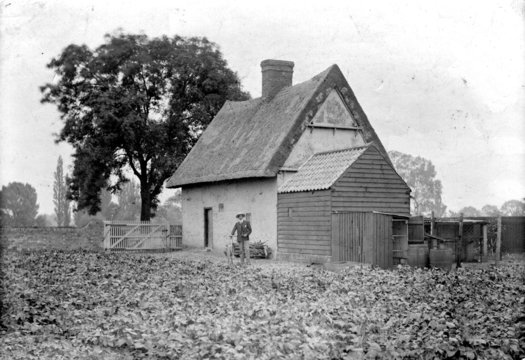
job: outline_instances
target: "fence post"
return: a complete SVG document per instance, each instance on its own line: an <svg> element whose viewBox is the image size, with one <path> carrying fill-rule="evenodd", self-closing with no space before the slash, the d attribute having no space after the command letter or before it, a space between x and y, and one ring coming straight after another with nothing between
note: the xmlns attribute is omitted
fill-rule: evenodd
<svg viewBox="0 0 525 360"><path fill-rule="evenodd" d="M495 253L496 261L496 265L498 265L500 260L501 244L502 224L502 219L501 214L499 217L498 215L497 228L496 248L496 255Z"/></svg>
<svg viewBox="0 0 525 360"><path fill-rule="evenodd" d="M431 218L430 229L430 233L431 235L435 235L435 215L434 211L431 211ZM423 222L424 224L424 219Z"/></svg>
<svg viewBox="0 0 525 360"><path fill-rule="evenodd" d="M104 248L105 250L109 248L110 246L110 226L108 221L104 221L104 230L103 228L104 234Z"/></svg>
<svg viewBox="0 0 525 360"><path fill-rule="evenodd" d="M462 258L463 258L463 213L460 213L459 223L458 240L456 246L456 263L457 267L460 267ZM459 246L459 250L458 252L458 248Z"/></svg>
<svg viewBox="0 0 525 360"><path fill-rule="evenodd" d="M168 251L172 248L171 239L171 228L168 220L166 220L166 231L167 229L166 235L166 239L165 239L167 246L167 251Z"/></svg>
<svg viewBox="0 0 525 360"><path fill-rule="evenodd" d="M485 259L487 255L488 247L488 225L486 224L484 224L482 228L483 234L483 243L482 251L483 258L481 259Z"/></svg>

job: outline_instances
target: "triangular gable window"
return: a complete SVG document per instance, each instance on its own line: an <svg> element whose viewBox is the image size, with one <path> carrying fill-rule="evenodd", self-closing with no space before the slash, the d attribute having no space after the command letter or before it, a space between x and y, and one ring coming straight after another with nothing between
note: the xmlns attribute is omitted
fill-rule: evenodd
<svg viewBox="0 0 525 360"><path fill-rule="evenodd" d="M343 128L350 128L352 129L359 128L359 126L352 116L346 105L344 103L337 91L334 88L330 93L315 115L310 125L316 127Z"/></svg>

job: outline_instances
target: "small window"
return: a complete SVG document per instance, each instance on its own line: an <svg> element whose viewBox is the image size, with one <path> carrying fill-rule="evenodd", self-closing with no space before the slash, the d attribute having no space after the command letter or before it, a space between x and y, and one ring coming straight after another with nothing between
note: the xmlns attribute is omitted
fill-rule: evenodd
<svg viewBox="0 0 525 360"><path fill-rule="evenodd" d="M293 208L288 208L288 217L293 217Z"/></svg>
<svg viewBox="0 0 525 360"><path fill-rule="evenodd" d="M218 208L219 212L223 212L224 210L224 205L223 203L219 203Z"/></svg>
<svg viewBox="0 0 525 360"><path fill-rule="evenodd" d="M251 222L251 213L246 213L245 216L247 221Z"/></svg>

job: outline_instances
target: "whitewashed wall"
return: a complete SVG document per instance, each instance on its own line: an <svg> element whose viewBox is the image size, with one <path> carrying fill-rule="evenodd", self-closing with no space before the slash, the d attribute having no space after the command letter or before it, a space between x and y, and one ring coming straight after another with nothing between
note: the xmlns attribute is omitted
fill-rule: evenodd
<svg viewBox="0 0 525 360"><path fill-rule="evenodd" d="M288 169L297 169L309 159L313 154L321 152L345 149L364 145L365 142L360 132L356 130L344 129L335 129L337 130L322 128L307 128L296 143L283 168L284 170L279 172L278 179L278 187L289 179L295 172L285 171Z"/></svg>
<svg viewBox="0 0 525 360"><path fill-rule="evenodd" d="M307 128L303 133L295 145L286 162L283 168L297 168L300 166L314 154L321 152L345 149L364 145L365 143L360 132L356 130L346 129Z"/></svg>
<svg viewBox="0 0 525 360"><path fill-rule="evenodd" d="M187 188L183 188L182 197L183 244L195 247L204 247L204 208L212 208L213 213L212 220L213 237L210 246L215 252L222 252L226 244L230 241L228 237L236 220L235 215L240 212L245 213L251 213L251 221L253 232L249 240L256 241L267 241L267 245L275 252L277 248L276 244L277 226L277 182L275 177L269 179L254 179ZM219 204L223 203L223 209L219 211Z"/></svg>

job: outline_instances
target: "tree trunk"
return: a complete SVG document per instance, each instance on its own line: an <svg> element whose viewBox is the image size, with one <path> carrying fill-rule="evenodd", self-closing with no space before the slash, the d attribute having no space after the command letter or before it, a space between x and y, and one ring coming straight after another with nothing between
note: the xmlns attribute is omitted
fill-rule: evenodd
<svg viewBox="0 0 525 360"><path fill-rule="evenodd" d="M140 220L143 221L149 221L151 218L151 198L150 194L149 189L141 184L141 216Z"/></svg>

